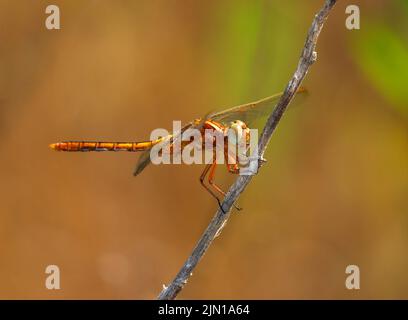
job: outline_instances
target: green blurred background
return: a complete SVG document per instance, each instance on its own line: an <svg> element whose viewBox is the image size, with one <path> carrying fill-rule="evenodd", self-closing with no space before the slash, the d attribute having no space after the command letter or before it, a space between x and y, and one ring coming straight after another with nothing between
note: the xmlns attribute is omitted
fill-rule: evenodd
<svg viewBox="0 0 408 320"><path fill-rule="evenodd" d="M48 149L48 143L69 139L145 140L155 128L170 127L173 120L189 121L209 111L255 100L281 91L294 71L310 22L324 1L242 0L193 1L183 0L58 1L0 0L0 195L0 298L152 299L172 279L193 247L217 208L217 204L199 184L198 179L203 166L151 166L136 179L131 175L138 155L119 153L56 153ZM318 43L318 59L304 82L311 93L305 103L286 114L272 139L266 154L267 163L238 201L245 211L233 214L222 234L209 250L180 296L184 299L219 298L279 299L294 298L408 298L408 107L408 1L404 0L339 1L326 24ZM45 266L57 264L61 270L61 291L50 291L45 288ZM361 290L348 291L344 286L346 265L357 264L361 272ZM45 28L45 6L57 4L61 11L61 30L51 31ZM357 4L361 11L361 30L348 31L345 26L347 4ZM226 188L236 178L220 169L217 180Z"/></svg>

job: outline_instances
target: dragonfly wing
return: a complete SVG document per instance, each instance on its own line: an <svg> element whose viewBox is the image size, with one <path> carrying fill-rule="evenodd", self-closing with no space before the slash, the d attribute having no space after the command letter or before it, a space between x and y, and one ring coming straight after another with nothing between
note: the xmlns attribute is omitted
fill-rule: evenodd
<svg viewBox="0 0 408 320"><path fill-rule="evenodd" d="M229 125L232 121L236 120L240 120L247 124L248 127L253 128L257 122L259 120L269 115L275 107L282 95L281 93L275 95L250 103L230 108L216 113L208 116L213 120L223 123L225 125ZM307 91L303 88L300 88L297 93L304 93Z"/></svg>
<svg viewBox="0 0 408 320"><path fill-rule="evenodd" d="M139 158L134 171L133 174L135 176L139 175L151 162L152 161L151 154L151 149L142 152ZM169 135L165 137L161 138L166 142L162 142L161 141L163 150L168 144L173 143L176 139L180 139L182 135L187 129L192 127L192 123L188 123L182 128L180 132L173 136L174 135Z"/></svg>
<svg viewBox="0 0 408 320"><path fill-rule="evenodd" d="M133 174L135 176L139 175L145 168L147 166L151 163L150 156L150 148L149 150L143 151L139 158L134 171Z"/></svg>

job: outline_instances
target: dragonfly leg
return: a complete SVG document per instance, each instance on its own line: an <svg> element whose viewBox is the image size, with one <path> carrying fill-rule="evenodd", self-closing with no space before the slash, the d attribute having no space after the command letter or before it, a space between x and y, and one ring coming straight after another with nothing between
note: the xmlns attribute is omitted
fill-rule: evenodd
<svg viewBox="0 0 408 320"><path fill-rule="evenodd" d="M224 196L227 194L214 182L214 180L216 167L217 165L215 161L211 166L211 169L209 174L208 181L211 187L212 187L218 192ZM243 209L234 203L233 206L239 211Z"/></svg>
<svg viewBox="0 0 408 320"><path fill-rule="evenodd" d="M214 182L215 173L216 165L218 165L214 162L211 166L211 168L208 179L209 184L217 191L224 196L225 196L226 193Z"/></svg>
<svg viewBox="0 0 408 320"><path fill-rule="evenodd" d="M208 164L204 169L200 177L200 182L203 187L216 199L221 210L225 213L224 209L222 207L221 202L217 195L204 183L205 178L208 172L213 165L214 164Z"/></svg>

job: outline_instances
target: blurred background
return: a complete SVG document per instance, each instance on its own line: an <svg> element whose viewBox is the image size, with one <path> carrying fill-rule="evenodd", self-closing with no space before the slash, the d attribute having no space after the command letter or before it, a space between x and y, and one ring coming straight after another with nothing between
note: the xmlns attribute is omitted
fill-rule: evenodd
<svg viewBox="0 0 408 320"><path fill-rule="evenodd" d="M132 174L138 155L130 153L56 153L47 148L49 143L65 140L145 140L154 128L171 128L173 120L189 121L210 111L252 101L282 91L294 71L311 20L324 1L242 0L193 1L183 0L55 1L0 0L0 195L0 299L153 299L176 274L217 209L217 203L200 185L198 179L204 165L151 166L135 179ZM268 162L238 201L244 210L231 216L227 226L205 256L179 298L184 299L316 299L408 298L408 89L408 0L343 1L334 8L318 42L318 61L311 69L304 83L311 93L305 103L287 112L272 139L266 154ZM359 5L361 12L361 29L349 31L345 26L345 7L350 4ZM45 9L48 4L57 4L61 11L61 30L47 30ZM53 263L61 269L61 290L47 290L45 268ZM346 266L359 265L361 274L361 290L345 289ZM236 179L225 170L219 170L217 179L225 189Z"/></svg>

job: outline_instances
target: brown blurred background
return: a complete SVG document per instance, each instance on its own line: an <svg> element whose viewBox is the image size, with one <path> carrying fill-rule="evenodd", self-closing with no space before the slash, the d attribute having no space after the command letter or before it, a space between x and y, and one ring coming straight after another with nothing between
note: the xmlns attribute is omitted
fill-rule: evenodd
<svg viewBox="0 0 408 320"><path fill-rule="evenodd" d="M281 91L294 71L311 20L324 1L242 0L193 1L183 0L58 1L0 0L0 195L0 298L79 299L153 299L174 276L190 252L217 208L217 204L199 184L198 179L203 166L152 166L135 179L132 174L138 155L119 153L56 153L47 148L49 143L64 140L145 140L154 128L170 128L173 120L188 121L213 110L255 100ZM318 43L318 60L304 81L311 94L306 102L286 114L270 144L266 155L268 162L238 201L245 211L233 214L227 226L203 259L180 297L185 299L222 298L279 299L294 298L408 298L408 175L407 86L408 80L408 6L406 0L356 1L361 10L361 30L348 31L345 27L345 8L349 1L339 1L326 24ZM51 291L44 287L46 265L57 264L61 271L61 291ZM361 290L348 291L345 287L345 267L351 264L359 265L361 273ZM47 30L44 25L48 4L57 4L61 11L61 30ZM225 189L236 178L219 169L218 179Z"/></svg>

